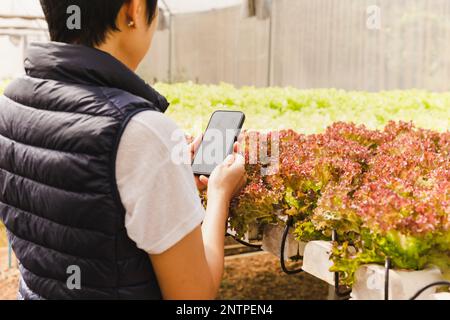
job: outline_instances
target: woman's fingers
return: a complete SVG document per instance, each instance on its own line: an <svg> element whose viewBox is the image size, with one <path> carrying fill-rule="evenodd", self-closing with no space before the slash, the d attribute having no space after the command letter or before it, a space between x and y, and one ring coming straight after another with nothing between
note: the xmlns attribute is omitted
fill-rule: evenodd
<svg viewBox="0 0 450 320"><path fill-rule="evenodd" d="M233 162L232 164L243 169L245 169L245 158L241 155L242 154L236 153L233 158Z"/></svg>
<svg viewBox="0 0 450 320"><path fill-rule="evenodd" d="M203 137L201 134L200 136L196 137L192 143L190 145L190 152L192 157L193 157L197 150L199 148L202 141Z"/></svg>
<svg viewBox="0 0 450 320"><path fill-rule="evenodd" d="M235 155L233 154L228 156L227 156L225 160L224 161L224 165L228 166L228 167L232 165L233 165L233 164L235 161Z"/></svg>
<svg viewBox="0 0 450 320"><path fill-rule="evenodd" d="M204 185L207 186L209 181L209 180L205 175L204 177L203 175L199 177L200 182Z"/></svg>
<svg viewBox="0 0 450 320"><path fill-rule="evenodd" d="M242 146L240 142L235 142L234 145L234 153L241 153L242 149Z"/></svg>
<svg viewBox="0 0 450 320"><path fill-rule="evenodd" d="M208 183L208 178L204 176L199 176L201 177L196 176L195 179L196 185L198 190L201 192L207 189Z"/></svg>

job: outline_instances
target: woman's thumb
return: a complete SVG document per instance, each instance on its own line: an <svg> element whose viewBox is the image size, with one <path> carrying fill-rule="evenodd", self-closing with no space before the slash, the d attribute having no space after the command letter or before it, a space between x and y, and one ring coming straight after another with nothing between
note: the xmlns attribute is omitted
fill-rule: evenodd
<svg viewBox="0 0 450 320"><path fill-rule="evenodd" d="M228 166L231 166L235 161L235 155L232 154L232 155L227 156L225 160L224 159L224 164Z"/></svg>
<svg viewBox="0 0 450 320"><path fill-rule="evenodd" d="M233 166L245 166L245 158L240 154L235 154L234 157L234 161Z"/></svg>

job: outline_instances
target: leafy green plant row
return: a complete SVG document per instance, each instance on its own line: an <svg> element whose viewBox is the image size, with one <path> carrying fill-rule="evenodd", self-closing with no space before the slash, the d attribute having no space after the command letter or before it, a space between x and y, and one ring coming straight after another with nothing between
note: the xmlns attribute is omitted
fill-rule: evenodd
<svg viewBox="0 0 450 320"><path fill-rule="evenodd" d="M336 122L352 122L358 124L364 124L371 129L381 129L390 121L413 121L418 127L440 131L450 130L450 93L432 93L414 90L410 91L393 91L377 93L353 92L332 89L316 90L300 90L292 88L260 88L246 87L239 89L227 84L217 85L198 85L190 83L175 84L173 85L160 83L155 86L158 91L167 97L171 104L168 113L182 128L193 134L198 134L206 125L212 112L218 109L228 109L244 111L247 115L246 128L257 130L270 130L293 129L300 133L308 134L324 132L326 128Z"/></svg>
<svg viewBox="0 0 450 320"><path fill-rule="evenodd" d="M314 90L300 90L293 88L260 88L246 87L239 89L227 84L217 85L198 85L190 83L172 84L159 83L154 86L159 92L166 96L171 104L168 113L183 129L192 134L197 134L204 130L212 112L218 109L230 109L243 111L247 114L246 129L271 130L292 129L305 134L320 133L335 122L352 122L358 124L363 124L372 129L381 129L390 121L413 121L415 125L422 128L440 131L450 130L450 93L431 93L417 90L407 91L393 91L377 93L353 92L332 89ZM0 95L7 84L7 81L0 82Z"/></svg>
<svg viewBox="0 0 450 320"><path fill-rule="evenodd" d="M242 237L250 224L279 223L281 217L294 217L296 238L301 241L330 240L334 229L338 232L340 243L334 243L332 255L334 264L332 270L341 272L345 283L352 284L355 271L363 264L384 263L386 257L390 257L394 268L420 270L430 265L437 265L445 272L450 272L450 131L439 133L435 131L415 128L410 122L390 123L382 130L370 130L365 127L341 122L332 125L322 134L304 135L291 130L261 134L248 132L243 139L244 151L247 162L248 183L242 192L232 203L230 226ZM267 150L270 157L276 156L279 162L270 161L250 161L261 150ZM265 154L259 154L258 159L265 159Z"/></svg>
<svg viewBox="0 0 450 320"><path fill-rule="evenodd" d="M271 175L261 175L261 169L267 164L246 165L250 180L241 195L233 201L231 227L242 235L252 223L278 222L280 216L292 215L296 222L296 236L301 241L330 240L332 230L336 229L343 242L334 246L332 257L334 262L333 270L342 272L344 281L351 285L354 272L363 263L383 263L386 256L390 257L395 267L414 270L422 269L429 264L436 264L448 273L450 262L450 146L450 93L433 93L415 90L374 93L341 91L333 89L313 90L300 90L292 88L238 88L225 84L213 86L185 83L176 85L157 84L156 89L166 96L171 104L168 114L190 133L197 134L204 129L211 113L218 109L243 110L247 116L246 129L273 132L264 138L270 151L270 135L276 133L280 139L280 171ZM250 157L248 147L246 153L247 161Z"/></svg>

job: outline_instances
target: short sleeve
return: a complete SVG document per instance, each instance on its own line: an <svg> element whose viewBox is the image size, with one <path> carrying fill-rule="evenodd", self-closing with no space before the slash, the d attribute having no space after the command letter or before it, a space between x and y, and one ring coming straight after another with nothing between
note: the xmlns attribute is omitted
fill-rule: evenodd
<svg viewBox="0 0 450 320"><path fill-rule="evenodd" d="M121 138L117 155L116 168L116 178L121 200L126 210L125 225L129 237L136 242L137 246L150 254L161 254L176 244L202 223L205 213L199 197L190 163L186 159L188 145L182 132L173 121L161 113L150 111L145 111L132 118L126 128Z"/></svg>

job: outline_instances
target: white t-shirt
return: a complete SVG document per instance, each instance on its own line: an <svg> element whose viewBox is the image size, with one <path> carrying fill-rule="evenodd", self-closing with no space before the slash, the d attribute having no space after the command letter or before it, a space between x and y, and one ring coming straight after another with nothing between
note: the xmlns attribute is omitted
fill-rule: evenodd
<svg viewBox="0 0 450 320"><path fill-rule="evenodd" d="M125 225L129 236L137 245L141 249L150 254L160 254L172 247L200 225L204 218L205 214L196 186L192 169L188 161L174 161L174 151L180 148L180 139L173 139L181 132L175 123L162 113L151 111L145 111L133 117L125 129L119 145L116 164L116 178L121 199L126 211ZM187 143L183 136L182 141L182 148L187 150Z"/></svg>

